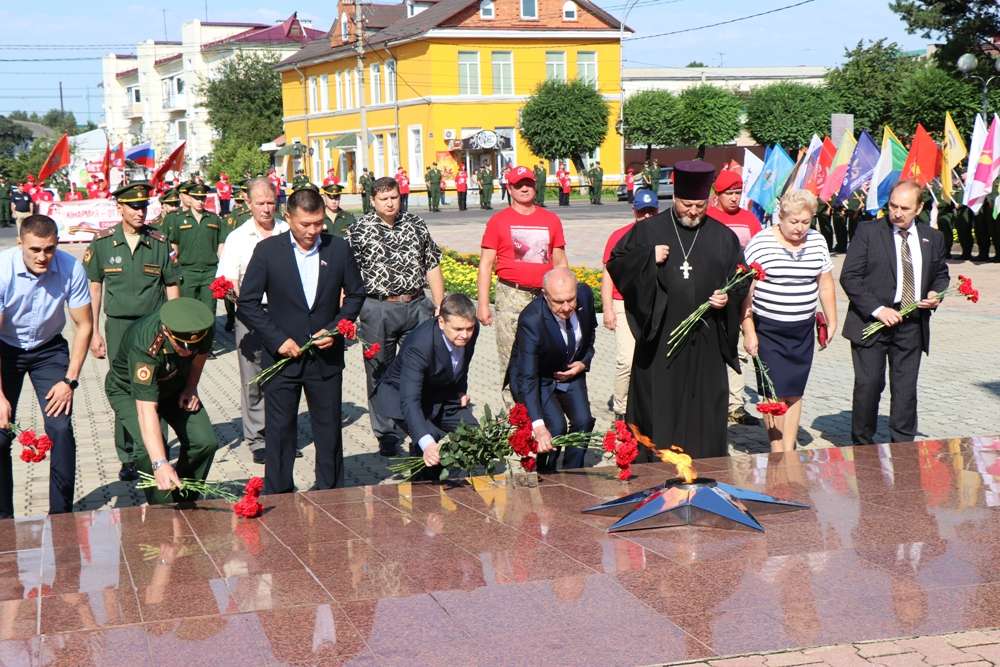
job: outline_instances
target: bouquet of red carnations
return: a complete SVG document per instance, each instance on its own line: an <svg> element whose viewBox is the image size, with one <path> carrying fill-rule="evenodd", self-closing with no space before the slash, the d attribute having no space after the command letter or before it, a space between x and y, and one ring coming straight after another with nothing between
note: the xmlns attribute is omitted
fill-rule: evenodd
<svg viewBox="0 0 1000 667"><path fill-rule="evenodd" d="M181 486L177 490L181 496L192 496L196 494L206 498L217 498L236 503L237 496L228 489L228 482L213 482L189 478L180 478ZM140 470L138 474L139 478L136 488L141 490L158 488L155 476Z"/></svg>
<svg viewBox="0 0 1000 667"><path fill-rule="evenodd" d="M318 340L327 336L341 335L346 340L359 340L357 333L357 325L353 321L342 319L337 324L334 331L326 330L310 338L300 349L303 355L313 348ZM258 384L262 385L279 373L293 358L286 356L267 368L250 380L250 384ZM362 340L363 350L363 355L366 360L375 358L381 350L380 343L368 343Z"/></svg>
<svg viewBox="0 0 1000 667"><path fill-rule="evenodd" d="M959 284L957 292L973 303L977 303L980 296L979 290L973 287L971 278L967 277L963 275L959 275ZM877 320L864 328L862 332L862 339L868 338L887 326L882 322ZM918 310L918 304L915 302L903 307L899 310L900 316L904 318L910 315ZM949 294L953 291L951 285L938 294L939 302L943 300L945 296Z"/></svg>
<svg viewBox="0 0 1000 667"><path fill-rule="evenodd" d="M606 433L603 440L604 457L609 460L613 458L619 469L619 479L625 481L631 478L631 465L638 456L638 443L630 428L624 420L616 420L611 428Z"/></svg>
<svg viewBox="0 0 1000 667"><path fill-rule="evenodd" d="M234 284L223 276L219 276L209 286L211 292L214 298L219 300L236 301L236 296Z"/></svg>
<svg viewBox="0 0 1000 667"><path fill-rule="evenodd" d="M686 339L694 328L701 320L710 307L710 302L706 301L671 331L668 340L668 349L667 356L671 355ZM752 262L749 267L743 264L738 264L735 272L724 285L718 291L726 293L746 280L751 278L762 282L766 277L765 271L760 263Z"/></svg>
<svg viewBox="0 0 1000 667"><path fill-rule="evenodd" d="M263 482L262 478L254 476L249 479L245 485L243 497L234 504L233 508L235 515L245 518L255 518L261 516L263 509L263 505L258 501L263 488Z"/></svg>
<svg viewBox="0 0 1000 667"><path fill-rule="evenodd" d="M32 429L24 429L15 423L11 423L7 428L11 435L16 437L18 442L22 448L20 455L20 459L24 462L29 463L37 463L44 461L49 450L51 450L53 444L51 439L45 434L38 436Z"/></svg>
<svg viewBox="0 0 1000 667"><path fill-rule="evenodd" d="M760 380L764 395L764 401L758 404L757 408L760 413L766 415L768 414L776 416L784 415L787 411L788 405L784 402L778 399L774 385L769 375L769 371L766 365L759 356L754 355L753 360L755 370Z"/></svg>

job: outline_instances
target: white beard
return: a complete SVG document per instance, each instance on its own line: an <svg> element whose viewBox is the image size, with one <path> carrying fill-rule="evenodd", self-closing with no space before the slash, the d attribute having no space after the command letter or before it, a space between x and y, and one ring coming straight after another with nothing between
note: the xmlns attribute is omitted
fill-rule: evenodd
<svg viewBox="0 0 1000 667"><path fill-rule="evenodd" d="M690 228L696 227L701 223L705 216L704 214L697 216L681 216L677 218L677 221L683 226Z"/></svg>

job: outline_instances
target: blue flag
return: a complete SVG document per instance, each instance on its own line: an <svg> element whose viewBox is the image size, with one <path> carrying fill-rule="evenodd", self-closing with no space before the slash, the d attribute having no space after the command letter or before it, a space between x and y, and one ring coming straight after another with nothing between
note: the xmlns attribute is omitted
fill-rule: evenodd
<svg viewBox="0 0 1000 667"><path fill-rule="evenodd" d="M768 215L772 213L778 196L791 173L795 163L778 143L772 148L767 151L763 171L755 183L749 194L749 198L760 205Z"/></svg>
<svg viewBox="0 0 1000 667"><path fill-rule="evenodd" d="M837 196L837 202L845 201L871 181L873 173L880 157L880 151L867 131L863 131L859 139L849 162L847 172Z"/></svg>

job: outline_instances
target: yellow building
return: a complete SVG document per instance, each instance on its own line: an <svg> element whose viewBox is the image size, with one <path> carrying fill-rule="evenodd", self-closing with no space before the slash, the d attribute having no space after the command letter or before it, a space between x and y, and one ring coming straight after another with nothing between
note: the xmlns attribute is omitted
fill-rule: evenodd
<svg viewBox="0 0 1000 667"><path fill-rule="evenodd" d="M309 150L289 164L289 172L301 167L312 180L320 183L331 168L350 191L355 189L363 165L377 176L394 175L398 166L406 170L414 189L422 189L425 170L436 160L451 188L457 165L463 163L472 175L485 161L497 175L506 164L535 165L538 161L517 130L520 110L538 84L547 78L591 80L611 106L606 141L586 160L602 162L606 183L618 182L622 168L621 139L613 127L619 115L620 25L615 18L587 0L405 0L399 4L361 5L364 29L362 77L357 68L355 5L341 1L328 38L311 42L278 65L282 78L285 137L289 145L299 142ZM368 135L362 142L362 103ZM556 165L549 163L549 173L554 175Z"/></svg>

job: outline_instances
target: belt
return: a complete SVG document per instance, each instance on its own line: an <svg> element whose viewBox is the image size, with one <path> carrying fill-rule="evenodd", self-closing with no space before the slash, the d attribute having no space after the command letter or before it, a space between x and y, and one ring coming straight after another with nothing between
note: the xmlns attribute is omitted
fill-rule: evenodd
<svg viewBox="0 0 1000 667"><path fill-rule="evenodd" d="M409 294L391 295L375 295L369 294L368 297L381 301L396 303L409 303L425 297L423 290Z"/></svg>
<svg viewBox="0 0 1000 667"><path fill-rule="evenodd" d="M527 292L538 295L541 291L540 288L524 286L517 283L500 278L498 278L498 282L511 288Z"/></svg>

